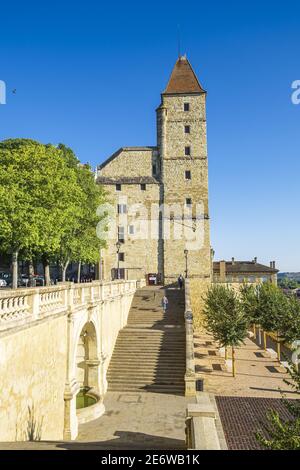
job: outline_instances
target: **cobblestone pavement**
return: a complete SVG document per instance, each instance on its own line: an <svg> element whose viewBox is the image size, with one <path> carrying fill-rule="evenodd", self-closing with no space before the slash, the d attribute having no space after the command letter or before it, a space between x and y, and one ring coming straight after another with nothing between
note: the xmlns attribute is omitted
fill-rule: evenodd
<svg viewBox="0 0 300 470"><path fill-rule="evenodd" d="M107 392L104 402L107 411L102 417L80 426L77 440L70 442L38 442L0 443L0 449L34 449L39 450L48 449L89 449L108 450L141 449L146 450L155 449L172 450L185 448L185 413L187 404L189 400L182 396L152 393Z"/></svg>
<svg viewBox="0 0 300 470"><path fill-rule="evenodd" d="M260 348L250 339L246 339L244 345L236 349L236 376L234 379L231 373L226 370L224 358L220 357L218 349L211 336L205 333L194 336L196 371L200 378L204 378L204 391L217 395L238 396L253 396L271 398L281 398L280 389L287 393L287 397L292 398L296 398L295 394L288 385L284 384L284 379L289 377L284 367L277 361L271 358L266 351Z"/></svg>
<svg viewBox="0 0 300 470"><path fill-rule="evenodd" d="M228 447L231 450L248 450L261 449L260 445L255 436L255 433L262 430L262 423L267 424L266 416L268 411L272 409L278 412L282 419L287 420L291 419L292 417L280 399L276 398L240 397L217 396L216 400Z"/></svg>

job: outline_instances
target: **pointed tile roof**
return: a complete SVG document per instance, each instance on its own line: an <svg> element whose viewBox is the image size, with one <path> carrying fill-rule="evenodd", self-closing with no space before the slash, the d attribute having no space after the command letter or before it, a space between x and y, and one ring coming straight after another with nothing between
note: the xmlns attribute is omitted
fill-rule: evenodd
<svg viewBox="0 0 300 470"><path fill-rule="evenodd" d="M185 56L182 56L177 59L166 88L163 94L174 94L205 93L205 90L201 86L193 70L191 65L188 60Z"/></svg>

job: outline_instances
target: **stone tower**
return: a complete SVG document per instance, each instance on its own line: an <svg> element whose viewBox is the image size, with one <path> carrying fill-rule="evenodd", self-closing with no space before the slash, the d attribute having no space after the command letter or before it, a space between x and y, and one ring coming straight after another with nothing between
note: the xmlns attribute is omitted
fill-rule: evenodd
<svg viewBox="0 0 300 470"><path fill-rule="evenodd" d="M158 273L164 284L171 284L177 281L179 274L187 274L199 291L199 284L209 284L211 277L210 244L208 206L208 188L205 103L206 95L186 57L180 57L176 62L168 84L161 96L161 103L157 110L157 146L131 147L122 147L97 167L97 183L104 185L108 195L108 200L115 210L115 232L109 240L103 254L103 278L109 279L117 274L122 278L129 279L148 278L150 273ZM157 209L152 213L153 206Z"/></svg>
<svg viewBox="0 0 300 470"><path fill-rule="evenodd" d="M177 60L166 88L161 97L161 103L157 111L157 143L160 167L161 188L160 195L160 201L164 206L161 223L162 238L159 249L160 268L166 284L175 282L180 273L186 274L191 278L203 279L210 281L211 273L210 250L210 239L208 205L208 173L206 127L206 92L201 86L187 58L183 56Z"/></svg>

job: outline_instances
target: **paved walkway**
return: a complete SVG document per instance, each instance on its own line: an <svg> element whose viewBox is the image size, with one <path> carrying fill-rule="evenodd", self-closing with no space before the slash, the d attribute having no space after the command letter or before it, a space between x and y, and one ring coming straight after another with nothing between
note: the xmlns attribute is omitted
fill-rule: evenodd
<svg viewBox="0 0 300 470"><path fill-rule="evenodd" d="M80 426L77 440L70 442L34 442L0 443L0 449L18 449L46 450L70 449L121 450L134 449L151 450L161 449L166 450L185 449L185 412L188 401L185 397L172 395L152 393L108 392L104 401L106 411L104 415L98 419Z"/></svg>
<svg viewBox="0 0 300 470"><path fill-rule="evenodd" d="M296 398L295 394L288 385L284 384L284 380L289 378L285 368L277 361L269 357L268 353L261 349L251 339L246 339L244 345L236 349L236 377L233 378L231 372L227 372L224 359L220 357L216 345L211 336L205 333L201 333L194 336L196 371L204 380L204 391L217 395L232 396L253 396L271 398L281 398L280 389L287 393L287 397L292 398Z"/></svg>

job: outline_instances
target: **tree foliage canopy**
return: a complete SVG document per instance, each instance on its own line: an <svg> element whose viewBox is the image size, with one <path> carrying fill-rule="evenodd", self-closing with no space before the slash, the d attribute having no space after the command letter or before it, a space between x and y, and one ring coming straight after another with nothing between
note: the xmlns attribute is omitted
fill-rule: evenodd
<svg viewBox="0 0 300 470"><path fill-rule="evenodd" d="M215 285L209 289L206 297L204 309L205 317L205 322L207 330L212 333L215 339L220 342L221 346L230 346L235 347L240 345L247 335L247 329L248 321L236 292L228 287L220 285Z"/></svg>
<svg viewBox="0 0 300 470"><path fill-rule="evenodd" d="M75 261L96 262L99 257L99 250L102 243L96 236L96 226L99 219L96 214L96 209L104 200L104 193L102 188L95 183L93 174L89 166L80 164L72 150L61 144L56 147L50 144L44 145L31 139L10 139L0 143L0 248L2 252L19 253L23 259L42 258Z"/></svg>

